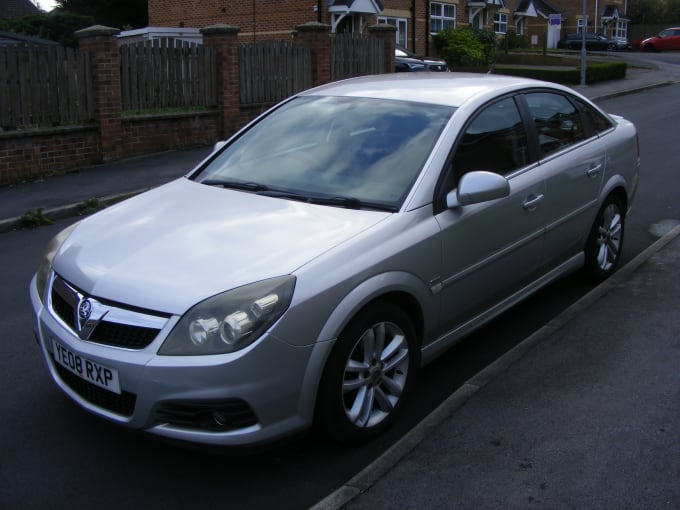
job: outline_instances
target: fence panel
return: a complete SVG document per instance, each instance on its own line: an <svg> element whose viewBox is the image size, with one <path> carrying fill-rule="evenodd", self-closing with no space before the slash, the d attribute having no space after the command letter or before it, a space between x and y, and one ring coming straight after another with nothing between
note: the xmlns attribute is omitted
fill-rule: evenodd
<svg viewBox="0 0 680 510"><path fill-rule="evenodd" d="M330 53L331 57L330 68L332 81L358 76L374 74L381 74L385 72L384 42L378 38L349 34L339 34L331 38Z"/></svg>
<svg viewBox="0 0 680 510"><path fill-rule="evenodd" d="M128 44L120 46L121 78L121 110L136 112L171 108L202 107L209 108L217 105L216 67L215 63L216 53L213 48L172 39L157 39L150 42Z"/></svg>
<svg viewBox="0 0 680 510"><path fill-rule="evenodd" d="M239 46L240 78L240 105L254 105L275 103L312 86L313 82L312 69L312 53L310 48L282 41L270 41L266 42Z"/></svg>
<svg viewBox="0 0 680 510"><path fill-rule="evenodd" d="M10 131L19 129L42 128L85 123L93 119L94 114L91 79L90 57L88 53L57 47L1 47L0 52L0 131Z"/></svg>

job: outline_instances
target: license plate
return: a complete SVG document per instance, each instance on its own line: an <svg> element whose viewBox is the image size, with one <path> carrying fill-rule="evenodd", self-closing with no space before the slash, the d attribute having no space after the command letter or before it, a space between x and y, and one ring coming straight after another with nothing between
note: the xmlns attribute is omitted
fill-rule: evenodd
<svg viewBox="0 0 680 510"><path fill-rule="evenodd" d="M93 384L117 394L121 394L120 384L117 370L107 367L79 355L73 352L53 339L53 345L54 359L67 370Z"/></svg>

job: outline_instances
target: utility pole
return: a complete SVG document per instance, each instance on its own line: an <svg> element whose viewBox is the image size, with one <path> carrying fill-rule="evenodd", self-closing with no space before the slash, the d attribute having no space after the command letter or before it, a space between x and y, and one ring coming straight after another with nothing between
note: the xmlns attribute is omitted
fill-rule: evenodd
<svg viewBox="0 0 680 510"><path fill-rule="evenodd" d="M581 58L581 78L580 82L582 86L586 84L586 41L587 19L587 0L583 0L583 17L582 30L581 37L582 35Z"/></svg>

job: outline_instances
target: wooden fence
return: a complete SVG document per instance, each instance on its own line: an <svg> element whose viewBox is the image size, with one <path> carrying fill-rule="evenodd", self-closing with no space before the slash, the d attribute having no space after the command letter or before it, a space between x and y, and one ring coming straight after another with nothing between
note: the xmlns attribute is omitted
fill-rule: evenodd
<svg viewBox="0 0 680 510"><path fill-rule="evenodd" d="M332 81L358 76L374 74L380 74L385 73L384 42L380 39L353 34L339 34L331 38L330 57L330 68Z"/></svg>
<svg viewBox="0 0 680 510"><path fill-rule="evenodd" d="M85 123L93 119L94 113L91 80L90 56L86 53L55 46L56 47L0 47L0 131L11 131L19 129L44 128Z"/></svg>
<svg viewBox="0 0 680 510"><path fill-rule="evenodd" d="M191 44L173 39L158 39L150 42L121 45L120 50L121 80L121 107L123 111L132 113L160 111L167 109L194 107L214 107L217 103L215 50L206 46Z"/></svg>
<svg viewBox="0 0 680 510"><path fill-rule="evenodd" d="M282 100L296 93L311 87L313 83L312 66L312 52L310 48L283 41L267 41L267 42L239 45L240 81L240 105L272 104Z"/></svg>

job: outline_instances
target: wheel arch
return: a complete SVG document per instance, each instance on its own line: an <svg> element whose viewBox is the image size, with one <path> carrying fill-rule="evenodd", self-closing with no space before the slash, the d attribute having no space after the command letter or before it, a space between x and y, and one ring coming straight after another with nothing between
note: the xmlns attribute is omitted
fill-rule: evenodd
<svg viewBox="0 0 680 510"><path fill-rule="evenodd" d="M622 176L618 176L608 182L606 186L603 189L599 203L598 209L610 196L616 196L621 202L625 213L627 214L629 206L629 197L626 184Z"/></svg>
<svg viewBox="0 0 680 510"><path fill-rule="evenodd" d="M610 191L609 195L613 195L620 199L624 209L624 212L627 214L629 206L629 202L628 195L626 191L623 186L619 186Z"/></svg>
<svg viewBox="0 0 680 510"><path fill-rule="evenodd" d="M303 415L312 421L317 405L318 391L321 380L336 341L339 336L359 313L371 306L384 301L389 302L397 306L407 314L415 330L418 352L421 348L428 322L437 318L427 316L425 302L436 298L424 282L411 273L399 272L391 272L373 276L356 286L342 299L331 313L322 330L314 347L304 380L300 402L314 402L313 406L302 411Z"/></svg>
<svg viewBox="0 0 680 510"><path fill-rule="evenodd" d="M320 370L314 396L313 421L315 428L332 438L343 443L354 444L365 442L386 428L393 422L413 384L413 380L420 365L420 351L423 319L419 304L415 298L407 292L391 291L378 296L365 303L348 319L331 347L326 349L326 357ZM347 360L352 358L352 352L357 348L355 342L365 334L367 326L388 320L404 332L399 341L409 345L409 358L406 362L407 370L394 368L382 375L382 355L377 357L374 351L370 370L380 369L380 380L386 377L393 382L382 388L383 400L390 399L394 407L385 412L380 403L369 393L357 389L349 404L336 405L336 395L340 397L339 391L342 387L343 372L347 369ZM371 421L378 415L377 422L356 424L348 415L350 407L353 412L360 398L362 410L369 401ZM366 388L384 383L360 378L360 384ZM390 378L399 378L403 377L401 390L393 390L392 387L399 387L399 382ZM386 352L380 346L380 353ZM391 370L397 370L389 376ZM340 411L344 406L344 414Z"/></svg>
<svg viewBox="0 0 680 510"><path fill-rule="evenodd" d="M336 339L359 312L380 301L388 301L400 307L409 317L416 331L418 344L421 345L427 321L434 319L425 316L426 301L435 299L429 287L420 279L413 274L399 271L376 275L356 286L341 300L330 315L319 335L319 340Z"/></svg>

